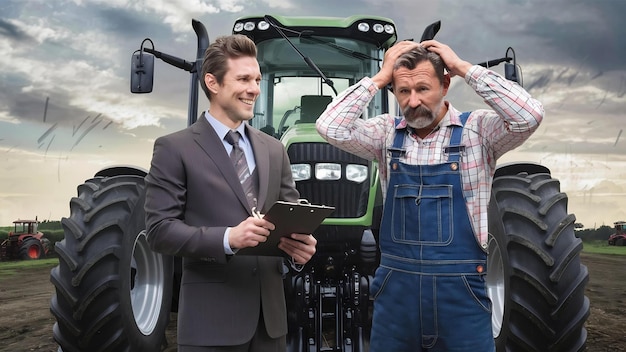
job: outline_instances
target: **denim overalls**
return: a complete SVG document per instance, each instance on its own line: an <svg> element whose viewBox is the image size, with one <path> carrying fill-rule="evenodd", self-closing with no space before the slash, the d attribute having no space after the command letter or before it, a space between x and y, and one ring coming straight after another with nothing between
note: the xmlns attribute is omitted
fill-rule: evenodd
<svg viewBox="0 0 626 352"><path fill-rule="evenodd" d="M448 153L448 162L435 165L410 165L399 162L406 130L398 130L394 139L389 168L390 176L380 233L381 262L371 286L371 292L375 300L370 347L370 352L433 351L469 351L474 352L495 351L491 325L491 303L488 297L484 277L486 273L486 255L479 246L473 232L462 191L460 159L464 147L460 145L463 126L450 126L453 130L450 145L442 151ZM470 113L465 113L460 117L464 126Z"/></svg>

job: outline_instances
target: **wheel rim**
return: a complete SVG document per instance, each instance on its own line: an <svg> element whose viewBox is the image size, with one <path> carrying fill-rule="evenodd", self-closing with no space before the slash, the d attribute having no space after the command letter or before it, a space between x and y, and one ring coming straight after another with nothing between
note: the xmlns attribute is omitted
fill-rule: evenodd
<svg viewBox="0 0 626 352"><path fill-rule="evenodd" d="M36 259L39 258L40 254L40 251L38 246L36 245L32 245L28 247L27 253L28 257L32 259Z"/></svg>
<svg viewBox="0 0 626 352"><path fill-rule="evenodd" d="M165 279L163 257L150 249L146 239L145 230L140 232L135 241L133 248L133 253L130 271L131 271L131 304L136 324L139 330L145 335L150 335L154 329L158 322L163 300L164 284Z"/></svg>
<svg viewBox="0 0 626 352"><path fill-rule="evenodd" d="M492 303L492 330L494 338L497 338L500 334L502 328L505 305L505 289L504 268L501 249L494 237L490 235L489 240L488 271L486 276L487 290Z"/></svg>

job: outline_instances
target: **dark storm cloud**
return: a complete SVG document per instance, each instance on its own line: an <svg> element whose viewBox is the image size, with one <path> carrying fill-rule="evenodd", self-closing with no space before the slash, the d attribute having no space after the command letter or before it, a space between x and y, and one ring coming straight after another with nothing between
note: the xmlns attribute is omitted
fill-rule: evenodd
<svg viewBox="0 0 626 352"><path fill-rule="evenodd" d="M90 12L95 25L104 32L114 36L122 42L129 41L136 41L136 38L140 38L151 37L155 38L172 36L171 28L163 23L163 19L153 14L148 13L132 12L125 8L118 8L108 7L106 3L88 6L85 10L88 11L89 6L94 9ZM189 28L192 34L191 19Z"/></svg>
<svg viewBox="0 0 626 352"><path fill-rule="evenodd" d="M18 27L2 18L0 18L0 36L6 37L15 42L24 41L30 42L34 39L19 29Z"/></svg>
<svg viewBox="0 0 626 352"><path fill-rule="evenodd" d="M144 17L123 8L99 7L94 10L93 17L99 24L101 29L107 32L115 33L121 37L127 37L130 35L142 32L147 28L149 28L153 31L159 29L154 24L158 23L158 19L153 17ZM163 30L168 30L163 25Z"/></svg>
<svg viewBox="0 0 626 352"><path fill-rule="evenodd" d="M113 122L108 117L71 106L68 102L68 98L60 94L54 93L47 97L41 96L37 93L17 93L5 88L0 88L0 101L5 101L7 110L11 116L17 116L21 122L31 122L40 126L41 133L35 143L35 134L30 139L24 138L20 147L26 149L42 148L45 144L46 153L51 146L58 148L57 143L52 145L56 135L57 127L73 131L72 135L66 142L74 142L73 149L84 139L91 138L101 130L108 128ZM30 132L37 133L36 131L28 131ZM46 97L48 100L46 105Z"/></svg>
<svg viewBox="0 0 626 352"><path fill-rule="evenodd" d="M34 94L29 94L19 93L7 88L3 86L0 86L0 100L3 101L10 115L19 117L20 121L21 119L33 121L43 120L43 116L45 107L45 97L40 97ZM51 108L50 103L49 108Z"/></svg>
<svg viewBox="0 0 626 352"><path fill-rule="evenodd" d="M550 83L552 79L551 79L554 73L552 70L548 70L548 71L535 78L532 82L527 82L525 85L526 91L527 89L530 93L534 93L534 90L541 90L546 88Z"/></svg>
<svg viewBox="0 0 626 352"><path fill-rule="evenodd" d="M43 122L43 118L46 105L46 97L40 91L28 92L22 92L23 85L31 84L14 77L8 76L5 82L6 84L0 85L0 101L3 101L10 115L17 117L21 120L37 122ZM72 116L82 116L87 115L86 111L72 107L68 102L69 97L54 91L49 97L46 120L50 123L67 121L69 122L73 120Z"/></svg>
<svg viewBox="0 0 626 352"><path fill-rule="evenodd" d="M530 18L526 27L531 34L543 39L545 44L552 50L558 53L560 62L576 62L591 70L598 72L617 69L623 69L626 55L626 27L623 23L626 12L626 1L617 0L584 1L580 0L561 3L563 14L576 9L577 16L561 16L558 21L549 16Z"/></svg>

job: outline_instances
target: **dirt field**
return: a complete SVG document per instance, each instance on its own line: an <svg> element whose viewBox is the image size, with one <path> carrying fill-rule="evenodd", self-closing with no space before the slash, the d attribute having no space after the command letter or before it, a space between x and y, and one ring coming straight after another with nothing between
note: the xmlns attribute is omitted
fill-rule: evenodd
<svg viewBox="0 0 626 352"><path fill-rule="evenodd" d="M14 352L34 351L57 352L57 346L52 337L52 328L54 320L49 310L49 302L54 289L49 280L50 267L41 269L30 269L22 272L11 279L0 278L0 351ZM591 313L587 323L588 336L587 351L594 352L605 352L626 351L626 335L623 331L626 325L626 256L615 256L582 254L582 261L589 268L590 280L587 286L587 295L591 302ZM170 345L168 352L175 352L174 324L171 324L168 334Z"/></svg>

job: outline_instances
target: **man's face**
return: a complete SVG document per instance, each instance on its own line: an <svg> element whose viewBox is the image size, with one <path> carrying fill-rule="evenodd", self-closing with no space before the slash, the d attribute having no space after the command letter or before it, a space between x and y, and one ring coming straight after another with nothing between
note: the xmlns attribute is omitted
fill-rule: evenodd
<svg viewBox="0 0 626 352"><path fill-rule="evenodd" d="M217 84L209 73L205 79L208 87L211 91L210 113L217 119L231 128L237 127L241 122L249 120L253 117L253 109L255 101L260 93L260 88L261 74L259 65L255 57L240 57L238 58L231 58L227 60L228 68L221 84Z"/></svg>
<svg viewBox="0 0 626 352"><path fill-rule="evenodd" d="M418 130L430 128L434 128L443 116L445 112L444 105L444 98L447 93L449 85L449 76L446 75L443 86L440 82L430 61L422 61L412 71L402 66L393 72L393 85L394 93L402 110L408 125Z"/></svg>

